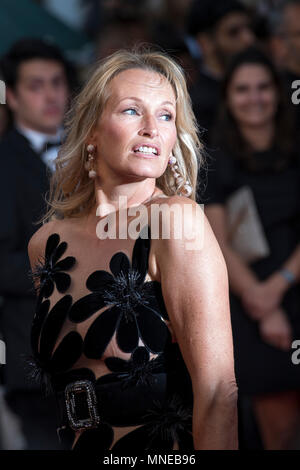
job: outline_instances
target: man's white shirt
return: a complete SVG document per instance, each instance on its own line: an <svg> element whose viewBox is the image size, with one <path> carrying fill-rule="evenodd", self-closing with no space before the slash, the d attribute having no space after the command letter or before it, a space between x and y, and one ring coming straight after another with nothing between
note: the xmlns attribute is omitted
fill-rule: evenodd
<svg viewBox="0 0 300 470"><path fill-rule="evenodd" d="M54 172L55 164L54 160L56 159L60 146L59 144L52 147L43 151L46 142L51 142L56 143L61 142L63 131L60 127L55 135L50 135L46 134L30 129L24 127L20 125L17 125L17 130L28 139L32 148L36 153L40 155L45 164Z"/></svg>

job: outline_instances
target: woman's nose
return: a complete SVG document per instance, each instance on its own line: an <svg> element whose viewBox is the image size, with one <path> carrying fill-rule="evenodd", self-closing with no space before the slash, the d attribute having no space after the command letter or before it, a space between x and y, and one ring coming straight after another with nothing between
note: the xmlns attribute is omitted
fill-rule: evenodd
<svg viewBox="0 0 300 470"><path fill-rule="evenodd" d="M260 90L253 90L249 93L249 97L248 97L250 102L255 104L261 101L261 95L259 91Z"/></svg>
<svg viewBox="0 0 300 470"><path fill-rule="evenodd" d="M153 138L157 136L158 134L158 132L156 124L154 119L152 118L147 118L143 123L142 127L141 128L138 133L141 136L149 136L147 137Z"/></svg>

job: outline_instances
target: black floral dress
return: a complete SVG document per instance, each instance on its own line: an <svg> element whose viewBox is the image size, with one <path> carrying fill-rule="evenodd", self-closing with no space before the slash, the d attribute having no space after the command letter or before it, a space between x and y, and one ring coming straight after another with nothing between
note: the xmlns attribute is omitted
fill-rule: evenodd
<svg viewBox="0 0 300 470"><path fill-rule="evenodd" d="M145 281L148 270L148 259L150 248L150 230L145 226L133 247L132 261L122 252L114 253L109 264L110 271L98 270L91 273L85 281L89 293L74 302L68 291L72 282L72 271L78 261L72 256L63 257L68 245L57 233L52 234L47 241L44 258L37 265L33 275L40 283L37 307L32 326L31 342L33 355L29 362L31 378L39 381L45 392L54 391L57 397L60 420L58 433L64 448L71 448L75 450L118 451L171 450L175 448L182 450L193 449L192 430L192 406L193 402L191 382L177 343L172 342L172 337L168 326L169 320L163 299L160 282ZM76 366L77 361L81 358L103 361L109 372L97 378L92 368ZM57 346L57 341L66 321L74 325L84 322L94 316L84 336L74 329L66 333ZM120 351L129 355L129 359L113 356L103 356L113 337ZM116 428L135 427L116 440L115 436ZM50 309L50 296L56 291L62 295ZM75 440L76 431L80 431L80 438Z"/></svg>

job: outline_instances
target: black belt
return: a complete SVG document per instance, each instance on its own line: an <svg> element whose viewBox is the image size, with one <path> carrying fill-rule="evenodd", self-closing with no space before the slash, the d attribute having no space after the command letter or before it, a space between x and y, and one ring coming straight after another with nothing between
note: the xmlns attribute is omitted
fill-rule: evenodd
<svg viewBox="0 0 300 470"><path fill-rule="evenodd" d="M57 393L57 398L60 412L61 422L61 427L68 425L75 431L94 428L100 423L99 408L98 402L100 401L101 397L97 396L97 392L92 382L88 380L80 380L66 386L65 391Z"/></svg>
<svg viewBox="0 0 300 470"><path fill-rule="evenodd" d="M151 387L145 384L137 385L130 388L122 388L121 381L103 384L95 384L88 380L79 380L67 385L64 391L56 393L60 414L61 427L69 426L75 431L94 428L102 421L118 426L129 426L141 424L147 422L147 414L157 403L161 403L166 399L167 385L167 378L165 373L159 373L155 375L154 381Z"/></svg>

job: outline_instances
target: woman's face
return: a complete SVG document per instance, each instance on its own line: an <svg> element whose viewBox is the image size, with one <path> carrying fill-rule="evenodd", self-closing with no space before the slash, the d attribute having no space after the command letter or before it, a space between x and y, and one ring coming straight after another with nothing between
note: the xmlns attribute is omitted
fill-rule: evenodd
<svg viewBox="0 0 300 470"><path fill-rule="evenodd" d="M166 168L169 157L175 144L177 135L175 122L176 114L176 103L174 91L169 82L162 76L154 72L140 69L130 69L120 73L111 80L110 87L110 95L100 118L89 142L94 144L97 148L96 158L97 164L97 173L102 181L107 181L111 177L115 183L122 181L138 181L147 178L157 178L162 175Z"/></svg>
<svg viewBox="0 0 300 470"><path fill-rule="evenodd" d="M259 127L263 125L268 124L274 119L276 112L278 99L277 96L277 91L272 79L272 77L267 68L261 65L250 64L240 66L234 73L228 88L227 97L227 101L230 112L235 119L238 125L244 126Z"/></svg>

